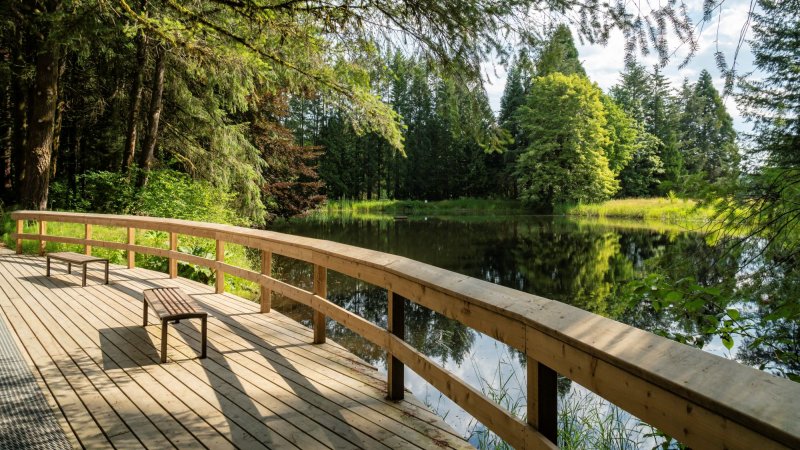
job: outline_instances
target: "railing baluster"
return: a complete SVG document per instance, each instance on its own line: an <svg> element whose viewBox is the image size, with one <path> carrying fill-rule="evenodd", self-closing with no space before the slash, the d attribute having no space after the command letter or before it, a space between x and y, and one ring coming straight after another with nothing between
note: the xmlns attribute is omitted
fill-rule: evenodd
<svg viewBox="0 0 800 450"><path fill-rule="evenodd" d="M325 299L327 296L327 270L324 266L314 265L314 273L313 290L314 294ZM326 342L326 318L324 314L315 310L312 318L314 333L313 344L321 344Z"/></svg>
<svg viewBox="0 0 800 450"><path fill-rule="evenodd" d="M555 371L528 356L527 361L527 422L553 443L557 444L557 375Z"/></svg>
<svg viewBox="0 0 800 450"><path fill-rule="evenodd" d="M261 313L269 313L271 309L271 297L272 295L271 290L262 285L260 288L260 309ZM263 249L261 252L261 273L267 276L271 276L272 262L272 253Z"/></svg>
<svg viewBox="0 0 800 450"><path fill-rule="evenodd" d="M177 278L177 259L171 256L168 260L169 274L170 278ZM169 232L169 237L170 251L177 251L177 233L173 232Z"/></svg>
<svg viewBox="0 0 800 450"><path fill-rule="evenodd" d="M391 291L388 291L388 332L404 341L404 314L405 298ZM387 381L388 395L388 399L398 401L404 399L404 364L392 354L388 355L388 377Z"/></svg>
<svg viewBox="0 0 800 450"><path fill-rule="evenodd" d="M92 224L86 223L85 226L85 240L88 240L87 241L92 239ZM88 244L84 244L84 251L85 255L91 255L92 253L92 247L91 245L87 243Z"/></svg>
<svg viewBox="0 0 800 450"><path fill-rule="evenodd" d="M129 245L134 245L135 241L136 229L131 227L127 227L127 241ZM135 252L130 249L127 252L127 261L129 270L135 268Z"/></svg>
<svg viewBox="0 0 800 450"><path fill-rule="evenodd" d="M18 236L23 233L24 229L24 222L21 218L16 221L16 232ZM17 255L22 253L22 239L18 237L17 236L16 243L16 251Z"/></svg>
<svg viewBox="0 0 800 450"><path fill-rule="evenodd" d="M45 254L46 240L45 242L44 237L47 233L47 222L40 219L39 224L39 255L42 256Z"/></svg>
<svg viewBox="0 0 800 450"><path fill-rule="evenodd" d="M217 266L216 272L216 276L215 291L218 295L224 293L225 289L225 275L221 268ZM216 242L216 262L224 262L224 241L218 239Z"/></svg>

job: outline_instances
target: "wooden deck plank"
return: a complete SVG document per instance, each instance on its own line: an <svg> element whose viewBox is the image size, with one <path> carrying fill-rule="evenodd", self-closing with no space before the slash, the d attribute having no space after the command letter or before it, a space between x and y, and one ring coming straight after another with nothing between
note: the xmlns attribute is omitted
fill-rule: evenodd
<svg viewBox="0 0 800 450"><path fill-rule="evenodd" d="M258 398L258 390L267 387L280 389L270 389L269 395L276 396L268 404L278 401L288 404L297 404L295 392L301 392L303 402L311 404L317 408L310 409L301 403L300 406L305 414L337 433L348 435L348 439L362 447L375 448L386 446L397 448L409 447L412 443L376 425L375 420L375 410L360 414L354 414L340 403L332 401L337 397L335 392L329 390L323 385L309 384L307 379L293 372L278 373L271 368L275 363L261 356L245 356L258 350L252 346L236 346L226 345L228 330L215 324L216 320L210 320L210 330L217 329L218 333L210 332L209 338L211 354L218 354L233 362L230 367L237 379L244 381L247 388L255 388L255 392L247 392L253 398ZM192 348L186 350L186 355L192 355L199 347L200 341L192 338ZM252 364L250 358L258 359L262 365ZM418 444L430 445L430 438ZM265 370L270 371L273 375L265 375ZM333 422L329 419L342 415ZM223 373L219 376L230 376L230 373ZM212 362L220 358L210 357ZM334 448L343 448L340 443ZM264 380L269 380L271 384L265 384ZM361 406L351 402L352 406Z"/></svg>
<svg viewBox="0 0 800 450"><path fill-rule="evenodd" d="M42 311L47 310L55 322L67 332L74 339L80 342L83 350L95 365L87 364L82 366L84 371L91 370L90 378L96 381L104 373L115 385L102 386L101 391L105 394L114 390L124 390L127 400L123 399L113 405L116 410L131 411L137 409L142 412L141 416L130 416L131 412L124 419L134 432L150 445L157 448L165 448L175 446L182 448L203 448L202 444L196 439L164 409L160 407L155 399L126 373L108 350L114 348L107 346L102 350L101 338L95 326L86 323L79 314L75 314L68 304L72 291L66 288L63 292L68 295L59 297L54 301L49 302L50 308L44 303L51 292L45 288L39 288L40 296L35 296ZM43 284L58 286L50 280L42 279ZM9 272L23 268L18 266ZM163 432L164 438L158 436Z"/></svg>
<svg viewBox="0 0 800 450"><path fill-rule="evenodd" d="M63 431L72 448L80 448L80 442L65 416L63 411L56 400L53 393L43 379L30 355L16 333L10 333L10 337L22 355L24 360L28 367L35 375L34 377L45 400L52 411L57 422ZM4 320L10 326L8 318L5 314L2 307L0 307L0 320Z"/></svg>
<svg viewBox="0 0 800 450"><path fill-rule="evenodd" d="M283 364L286 368L298 372L302 379L319 381L323 389L331 387L355 398L365 398L363 393L368 393L369 403L365 405L373 410L364 409L345 396L345 401L337 403L349 410L358 410L366 417L376 421L402 435L408 440L424 448L434 445L440 446L446 443L457 448L472 448L450 429L443 421L428 410L411 406L405 401L396 403L386 400L385 380L378 379L374 370L368 371L368 384L364 384L364 378L353 379L354 370L330 371L330 362L313 352L307 353L314 360L308 361L292 354L315 349L318 345L309 345L311 335L309 329L303 340L286 341L281 338L286 334L280 328L268 336L268 341L277 343L276 348L263 345L265 338L260 335L254 335L248 328L242 328L240 333L224 329L218 334L227 338L235 337L239 334L247 335L251 338L249 344L261 347L259 351L276 355L270 359L270 363L285 360ZM203 302L207 305L215 301L225 304L225 299L218 295L205 295L206 291L201 290ZM220 319L228 324L237 322L230 317L220 314ZM251 316L264 322L264 316L259 314ZM362 390L352 390L347 384L355 385ZM238 352L245 356L254 354L251 352L243 353L238 350L230 350ZM230 299L236 303L247 303L237 299ZM272 366L264 366L269 370ZM441 428L448 428L446 432ZM391 418L395 423L389 422Z"/></svg>
<svg viewBox="0 0 800 450"><path fill-rule="evenodd" d="M44 278L45 259L31 256L0 255L0 287L10 299L0 299L0 313L21 324L18 338L66 421L75 442L85 446L212 448L420 448L441 447L464 448L470 446L416 399L395 403L385 399L385 382L376 370L335 343L311 345L311 331L278 313L259 314L258 305L227 294L214 294L211 287L146 270L111 267L111 285L79 286L77 275L64 275L51 279ZM141 327L141 290L161 286L178 286L194 296L201 308L209 312L209 359L196 360L200 346L199 325L188 319L168 329L170 363L160 366L154 346L160 339L160 325ZM81 431L83 424L102 438L91 441L90 433Z"/></svg>
<svg viewBox="0 0 800 450"><path fill-rule="evenodd" d="M374 399L397 410L381 410L380 420L386 415L404 423L413 422L409 425L417 432L427 437L436 436L441 440L446 440L451 436L455 438L458 448L462 446L463 440L437 416L432 413L417 399L412 396L402 402L393 402L386 399L386 387L385 380L378 378L377 370L361 370L361 364L354 368L339 360L341 367L327 363L329 360L321 356L317 350L318 345L309 345L311 338L311 331L299 324L300 329L295 333L288 333L286 328L271 328L280 326L260 319L260 314L248 314L236 314L236 319L229 316L221 319L224 323L241 330L234 333L249 341L252 345L261 346L260 332L253 335L253 329L267 330L272 341L277 344L275 349L264 347L267 352L277 351L295 366L309 369L312 373L302 373L306 378L326 381L335 380L345 386L344 390L352 397L361 398L365 394ZM203 296L207 305L221 306L224 301L219 296ZM239 321L240 317L244 321L251 321L245 328ZM440 431L450 436L441 436ZM224 336L232 336L229 332Z"/></svg>
<svg viewBox="0 0 800 450"><path fill-rule="evenodd" d="M11 302L11 297L8 286L4 285L2 288L6 296L0 300L0 306L13 330L24 344L24 348L30 355L35 364L38 373L45 381L63 411L82 446L89 447L104 448L112 445L94 415L90 414L89 410L72 387L67 378L60 370L53 359L52 355L48 353L26 321Z"/></svg>
<svg viewBox="0 0 800 450"><path fill-rule="evenodd" d="M291 416L296 424L308 433L315 434L317 438L334 448L349 448L348 442L335 435L327 434L320 435L320 424L308 421L298 416L296 411L287 408L279 409L282 405L289 405L289 403L299 404L301 408L308 409L303 400L293 395L289 402L281 402L276 398L269 396L262 404L271 408L281 414ZM172 352L182 352L185 359L181 359L179 363L186 364L188 369L199 369L201 375L197 378L206 378L211 375L217 376L221 380L226 379L236 385L241 384L241 380L231 376L230 369L221 365L216 362L225 358L211 358L207 361L203 361L203 367L193 365L198 363L194 360L195 349L178 344L173 346ZM127 312L128 320L138 320L140 306L134 303L141 303L137 300L132 303L130 298L124 298L117 294L117 298L121 303L118 307L116 317L124 316ZM254 391L244 395L240 391L238 400L258 399L258 393L265 388L262 377L260 377L247 386ZM303 433L290 423L284 421L275 427L283 431L287 428L293 428L299 433ZM184 329L181 324L181 328L170 329L170 333L174 333L177 338L176 342L181 343L187 336L181 336L179 330ZM381 446L377 441L365 440L363 438L358 441L363 446L372 447ZM274 422L276 417L274 412L258 414L259 419L263 417L272 417ZM156 327L149 327L152 339L159 339L156 333ZM299 442L301 446L306 447L311 444ZM199 341L194 335L193 337L199 346ZM214 384L215 389L221 387ZM265 390L262 394L269 395ZM214 372L209 369L216 369ZM129 311L124 311L128 307ZM345 431L340 427L340 431Z"/></svg>
<svg viewBox="0 0 800 450"><path fill-rule="evenodd" d="M110 356L120 358L122 365L140 367L142 369L129 371L131 378L141 385L154 398L163 403L174 413L175 417L195 435L198 441L212 448L232 448L236 446L231 440L235 441L242 446L253 448L262 447L255 437L235 423L228 424L223 415L208 408L212 405L196 393L192 388L183 384L180 378L169 374L166 370L156 365L157 361L143 356L138 349L126 343L119 345L121 341L114 337L114 333L110 333L105 336L117 349ZM83 305L84 311L73 315L85 318L90 315L92 301L97 302L101 300L90 295L92 289L80 288L80 295L73 294L74 289L63 287L64 294L59 301L89 301L88 305ZM86 324L87 328L94 329L99 340L99 330L110 328L106 323L94 321L94 324ZM138 360L130 359L131 354L138 356ZM282 446L287 446L288 442L278 442ZM266 440L268 436L258 436ZM99 346L99 342L94 343Z"/></svg>

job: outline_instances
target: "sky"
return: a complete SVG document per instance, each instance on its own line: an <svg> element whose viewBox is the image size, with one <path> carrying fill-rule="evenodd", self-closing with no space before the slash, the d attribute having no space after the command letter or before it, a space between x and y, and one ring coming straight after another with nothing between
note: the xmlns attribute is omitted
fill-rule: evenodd
<svg viewBox="0 0 800 450"><path fill-rule="evenodd" d="M684 47L678 47L676 52L662 72L671 82L673 87L678 88L686 76L692 82L696 81L701 70L706 69L712 74L717 88L722 91L724 80L716 65L714 57L717 47L724 53L729 63L733 61L735 50L745 23L751 0L726 0L717 12L711 22L706 23L702 30L697 29L699 47L697 52L686 67L679 68L689 50ZM606 46L582 44L575 38L582 63L590 79L595 82L605 91L618 82L620 73L624 67L624 40L621 32L615 32ZM505 72L498 66L490 67L485 67L489 78L486 88L493 110L499 111L500 100L505 84ZM734 99L729 96L724 99L726 107L734 120L734 126L738 132L749 132L751 127L742 117ZM746 42L740 50L737 60L737 72L743 74L753 70L753 57L749 46ZM698 24L702 15L702 0L686 0L690 15L694 23ZM646 66L651 68L657 61L657 55L642 56L638 54L637 59ZM749 29L745 38L750 39L752 33ZM671 41L671 48L675 48L677 43Z"/></svg>

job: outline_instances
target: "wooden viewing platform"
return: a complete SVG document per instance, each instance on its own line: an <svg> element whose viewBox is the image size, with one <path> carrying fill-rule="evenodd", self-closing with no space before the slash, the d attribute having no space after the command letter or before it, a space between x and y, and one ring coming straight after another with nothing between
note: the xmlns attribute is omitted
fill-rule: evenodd
<svg viewBox="0 0 800 450"><path fill-rule="evenodd" d="M91 286L77 290L62 281L43 279L44 259L7 255L0 263L6 297L0 305L43 378L53 377L52 396L74 409L63 408L63 417L81 422L73 428L79 437L122 440L120 447L139 442L136 432L166 441L162 426L177 433L169 444L256 447L260 445L312 447L459 447L467 444L413 398L404 400L404 368L416 373L515 449L556 449L558 408L557 375L565 376L681 442L695 449L800 449L800 384L556 301L521 292L398 256L333 242L229 225L149 217L19 210L10 215L16 222L16 252L23 251L23 240L37 241L40 255L49 241L83 246L87 256L95 246L127 252L127 269L114 269L112 286ZM407 301L423 306L510 346L525 355L527 377L525 418L520 418L409 344L405 337L403 310ZM188 323L171 330L169 355L177 361L164 367L156 366L157 329L138 327L142 288L181 285L209 311L209 359L196 361L199 331ZM327 300L327 272L337 272L387 290L387 324L384 328ZM387 352L387 381L339 346L326 342L326 321L335 320ZM312 290L289 284L272 276L273 254L309 263L313 268ZM273 292L312 308L312 332L269 309ZM260 285L260 306L224 294L226 273ZM216 275L213 293L205 286L177 278L178 260L211 268ZM261 254L260 269L238 267L225 261L225 244L241 245ZM217 252L206 258L178 251L179 235L213 240ZM136 252L167 258L169 276L134 268ZM168 235L167 249L142 245L136 241L137 230L152 230ZM92 239L93 225L127 230L127 243ZM84 237L49 235L47 222L82 224ZM25 233L25 220L38 222L38 233Z"/></svg>
<svg viewBox="0 0 800 450"><path fill-rule="evenodd" d="M42 390L74 447L98 448L278 448L464 448L470 446L412 395L399 402L386 400L386 381L376 370L333 342L312 346L312 331L279 313L260 314L259 305L228 294L215 294L213 287L139 268L129 269L112 265L110 285L81 286L80 276L54 270L52 279L45 276L45 258L13 254L7 251L0 255L0 320L5 320L39 382ZM169 327L169 364L159 364L160 325L142 326L142 290L161 286L180 286L209 313L208 359L197 359L200 346L200 325L187 320Z"/></svg>

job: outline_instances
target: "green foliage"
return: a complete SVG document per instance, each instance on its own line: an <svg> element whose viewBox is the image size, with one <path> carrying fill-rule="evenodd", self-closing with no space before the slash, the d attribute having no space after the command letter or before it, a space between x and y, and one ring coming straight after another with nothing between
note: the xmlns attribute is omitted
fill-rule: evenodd
<svg viewBox="0 0 800 450"><path fill-rule="evenodd" d="M316 107L317 100L296 102L294 125L302 129L302 137L326 149L320 159L319 172L330 197L374 199L379 198L441 199L494 194L500 190L503 156L496 153L507 143L507 133L496 125L485 92L446 74L432 70L425 62L405 57L398 51L387 61L388 75L375 87L402 116L405 155L398 153L378 134L356 135L340 111Z"/></svg>
<svg viewBox="0 0 800 450"><path fill-rule="evenodd" d="M567 75L580 75L585 77L586 73L578 58L578 52L573 39L572 34L568 26L564 24L560 24L554 30L541 52L536 65L536 76L543 77L555 73L561 73Z"/></svg>
<svg viewBox="0 0 800 450"><path fill-rule="evenodd" d="M606 218L625 218L643 220L647 222L660 222L684 225L689 229L696 229L708 224L714 215L714 208L691 200L671 197L669 198L635 198L611 200L602 203L594 204L567 205L558 208L557 212L567 215Z"/></svg>
<svg viewBox="0 0 800 450"><path fill-rule="evenodd" d="M703 69L696 85L683 87L681 101L684 106L680 120L680 146L683 156L683 165L689 174L702 173L708 182L715 182L726 176L731 176L737 173L740 159L736 142L736 133L733 128L732 118L727 112L708 72Z"/></svg>
<svg viewBox="0 0 800 450"><path fill-rule="evenodd" d="M609 198L619 190L619 184L609 163L612 157L616 168L622 155L610 154L616 143L610 133L607 113L602 100L602 92L584 77L556 73L534 80L525 105L519 109L518 118L529 145L517 162L517 179L521 199L547 207L565 203L596 202Z"/></svg>
<svg viewBox="0 0 800 450"><path fill-rule="evenodd" d="M134 177L112 172L87 172L79 177L80 189L63 196L54 196L51 208L104 213L145 215L157 217L168 217L209 222L247 224L245 220L234 215L231 205L234 196L203 182L190 179L188 175L172 170L156 170L151 173L148 185L139 191L134 185ZM61 192L63 186L59 185L54 192Z"/></svg>

